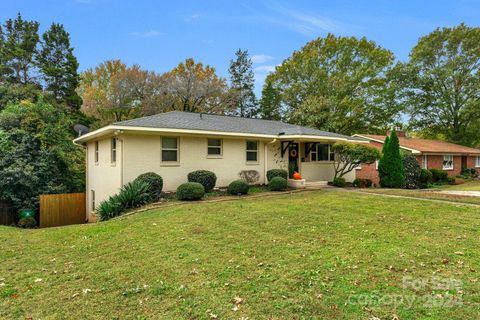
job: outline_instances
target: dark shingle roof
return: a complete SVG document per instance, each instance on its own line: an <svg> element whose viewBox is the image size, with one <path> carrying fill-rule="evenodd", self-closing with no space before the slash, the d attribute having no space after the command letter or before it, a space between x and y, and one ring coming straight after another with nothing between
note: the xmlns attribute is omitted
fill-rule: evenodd
<svg viewBox="0 0 480 320"><path fill-rule="evenodd" d="M174 111L115 123L113 125L122 126L127 126L151 128L163 128L226 132L268 135L277 135L281 134L288 135L302 135L321 136L354 140L364 140L362 139L343 135L285 123L278 121L267 120L229 116Z"/></svg>

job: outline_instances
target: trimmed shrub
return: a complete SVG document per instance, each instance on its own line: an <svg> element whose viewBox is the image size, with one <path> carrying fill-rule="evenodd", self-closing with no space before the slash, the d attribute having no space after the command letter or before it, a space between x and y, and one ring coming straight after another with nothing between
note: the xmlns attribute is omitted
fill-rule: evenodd
<svg viewBox="0 0 480 320"><path fill-rule="evenodd" d="M405 187L408 189L418 189L420 186L420 179L422 170L415 156L409 154L405 154L402 158L404 168L405 180Z"/></svg>
<svg viewBox="0 0 480 320"><path fill-rule="evenodd" d="M383 150L383 154L379 162L378 168L380 180L380 184L382 187L395 188L405 188L405 177L404 168L400 152L399 142L398 137L395 131L393 131L387 141L386 138Z"/></svg>
<svg viewBox="0 0 480 320"><path fill-rule="evenodd" d="M461 173L461 175L470 178L474 178L478 176L477 171L475 168L462 168Z"/></svg>
<svg viewBox="0 0 480 320"><path fill-rule="evenodd" d="M96 211L100 221L104 221L120 215L129 209L138 207L150 202L151 202L150 185L145 182L135 180L129 183L128 183L122 187L119 193L112 196L100 204Z"/></svg>
<svg viewBox="0 0 480 320"><path fill-rule="evenodd" d="M237 180L232 182L231 182L228 187L227 192L232 195L237 195L241 194L243 195L248 194L249 188L249 184L246 182L242 180Z"/></svg>
<svg viewBox="0 0 480 320"><path fill-rule="evenodd" d="M362 179L358 178L354 180L352 185L354 186L352 187L364 188L368 188L372 187L373 183L372 180L368 179Z"/></svg>
<svg viewBox="0 0 480 320"><path fill-rule="evenodd" d="M186 200L190 201L194 200L198 200L202 199L205 194L205 190L203 185L199 183L195 182L189 182L182 184L178 187L176 191L176 195L179 200Z"/></svg>
<svg viewBox="0 0 480 320"><path fill-rule="evenodd" d="M269 181L268 186L271 191L283 191L287 189L287 179L284 178L279 176L275 176L277 177L274 177Z"/></svg>
<svg viewBox="0 0 480 320"><path fill-rule="evenodd" d="M187 177L189 182L193 182L200 183L204 188L204 192L208 193L212 191L215 186L217 178L215 174L215 173L212 172L207 170L199 170L191 172L190 172Z"/></svg>
<svg viewBox="0 0 480 320"><path fill-rule="evenodd" d="M288 179L288 173L286 170L280 169L272 169L267 171L267 180L270 181L275 177L280 177L284 179Z"/></svg>
<svg viewBox="0 0 480 320"><path fill-rule="evenodd" d="M447 183L451 185L455 185L456 183L455 184L456 180L455 177L447 177Z"/></svg>
<svg viewBox="0 0 480 320"><path fill-rule="evenodd" d="M447 182L448 177L448 173L449 172L438 169L432 168L434 169L430 169L430 171L432 174L432 178L434 183L443 183Z"/></svg>
<svg viewBox="0 0 480 320"><path fill-rule="evenodd" d="M153 172L148 172L138 176L135 180L136 181L142 181L148 184L149 184L149 191L151 196L151 200L157 202L160 198L161 193L163 186L163 180L161 176Z"/></svg>
<svg viewBox="0 0 480 320"><path fill-rule="evenodd" d="M332 185L336 187L341 187L341 188L345 187L346 183L346 182L345 178L341 177L338 177L333 180Z"/></svg>
<svg viewBox="0 0 480 320"><path fill-rule="evenodd" d="M21 228L32 228L36 227L37 223L35 219L32 217L28 217L24 218L21 218L18 223L17 226Z"/></svg>
<svg viewBox="0 0 480 320"><path fill-rule="evenodd" d="M419 183L420 188L428 188L428 187L433 181L433 175L431 171L426 169L422 169L421 172L420 176Z"/></svg>

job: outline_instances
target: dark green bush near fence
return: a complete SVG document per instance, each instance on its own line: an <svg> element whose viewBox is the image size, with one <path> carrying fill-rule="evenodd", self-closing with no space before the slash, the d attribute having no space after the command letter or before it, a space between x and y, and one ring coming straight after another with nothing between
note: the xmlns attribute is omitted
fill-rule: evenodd
<svg viewBox="0 0 480 320"><path fill-rule="evenodd" d="M176 195L179 200L186 200L190 201L194 200L198 200L202 199L205 194L205 190L203 185L199 183L195 182L190 182L182 184L177 188L176 193Z"/></svg>
<svg viewBox="0 0 480 320"><path fill-rule="evenodd" d="M161 176L153 172L148 172L138 176L135 180L136 181L142 181L148 184L149 184L149 191L151 196L151 200L154 201L158 201L160 198L161 193L163 186L163 180Z"/></svg>
<svg viewBox="0 0 480 320"><path fill-rule="evenodd" d="M278 177L273 177L268 184L269 189L273 191L283 191L287 189L287 181L285 178L277 176Z"/></svg>
<svg viewBox="0 0 480 320"><path fill-rule="evenodd" d="M32 228L36 227L37 223L35 219L32 217L28 217L20 219L17 225L18 227L23 228Z"/></svg>
<svg viewBox="0 0 480 320"><path fill-rule="evenodd" d="M96 211L98 217L101 222L123 214L126 210L138 207L148 203L152 201L150 190L150 185L147 183L136 179L135 181L128 183L122 187L119 193L110 197L99 205Z"/></svg>
<svg viewBox="0 0 480 320"><path fill-rule="evenodd" d="M243 195L248 194L249 188L249 184L246 182L242 180L237 180L232 182L231 182L228 187L227 192L232 195L237 195L241 194Z"/></svg>
<svg viewBox="0 0 480 320"><path fill-rule="evenodd" d="M272 169L267 171L267 180L270 181L275 177L280 177L286 179L288 179L288 173L286 170L280 169Z"/></svg>
<svg viewBox="0 0 480 320"><path fill-rule="evenodd" d="M187 177L189 182L194 182L199 183L204 187L204 191L208 193L212 191L215 186L217 178L215 174L215 173L212 172L207 170L199 170L191 172L190 172Z"/></svg>

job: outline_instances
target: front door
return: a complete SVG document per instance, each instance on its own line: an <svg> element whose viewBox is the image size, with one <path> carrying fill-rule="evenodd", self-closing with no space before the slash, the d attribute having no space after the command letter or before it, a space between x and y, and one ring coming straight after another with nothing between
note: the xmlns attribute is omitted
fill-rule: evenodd
<svg viewBox="0 0 480 320"><path fill-rule="evenodd" d="M297 143L291 143L289 147L289 164L288 168L290 178L292 177L294 172L298 172L299 170L298 166L299 152L299 144Z"/></svg>

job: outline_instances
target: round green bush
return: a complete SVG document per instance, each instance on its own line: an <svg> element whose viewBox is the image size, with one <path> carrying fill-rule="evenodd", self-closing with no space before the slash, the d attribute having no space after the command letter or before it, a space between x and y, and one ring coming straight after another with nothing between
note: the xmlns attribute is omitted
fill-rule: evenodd
<svg viewBox="0 0 480 320"><path fill-rule="evenodd" d="M188 182L183 184L182 184L178 187L176 191L176 195L179 200L198 200L202 199L205 194L205 190L203 185L199 183L195 182Z"/></svg>
<svg viewBox="0 0 480 320"><path fill-rule="evenodd" d="M278 177L273 177L268 184L269 189L273 191L283 191L287 189L287 181L285 178L277 176Z"/></svg>
<svg viewBox="0 0 480 320"><path fill-rule="evenodd" d="M420 185L421 172L422 170L415 156L410 154L405 154L402 158L404 168L405 180L405 187L408 189L419 189Z"/></svg>
<svg viewBox="0 0 480 320"><path fill-rule="evenodd" d="M215 173L212 172L207 170L199 170L191 172L190 172L187 177L189 182L194 182L199 183L204 187L204 191L207 193L212 191L215 186L217 178L215 174Z"/></svg>
<svg viewBox="0 0 480 320"><path fill-rule="evenodd" d="M231 182L228 187L227 192L232 195L237 195L241 194L243 195L248 194L249 188L249 184L243 180L238 180Z"/></svg>
<svg viewBox="0 0 480 320"><path fill-rule="evenodd" d="M447 182L448 177L448 173L449 172L438 169L432 168L434 169L430 169L430 171L432 174L433 182L436 183L442 183Z"/></svg>
<svg viewBox="0 0 480 320"><path fill-rule="evenodd" d="M364 188L368 188L372 187L373 183L372 180L369 179L365 179L357 178L353 181L352 185L353 187Z"/></svg>
<svg viewBox="0 0 480 320"><path fill-rule="evenodd" d="M333 186L339 187L343 188L344 186L345 188L346 182L345 178L341 177L338 177L334 179L332 183Z"/></svg>
<svg viewBox="0 0 480 320"><path fill-rule="evenodd" d="M272 169L267 171L267 180L270 181L275 177L281 177L285 179L288 179L288 173L286 170L280 169Z"/></svg>
<svg viewBox="0 0 480 320"><path fill-rule="evenodd" d="M27 217L25 218L21 218L18 223L18 227L23 228L33 228L37 225L36 220L32 217Z"/></svg>
<svg viewBox="0 0 480 320"><path fill-rule="evenodd" d="M433 181L433 175L431 171L426 169L422 169L421 171L420 178L420 188L427 188Z"/></svg>
<svg viewBox="0 0 480 320"><path fill-rule="evenodd" d="M157 202L160 198L161 193L163 186L163 180L161 176L153 172L148 172L138 176L135 180L136 181L142 181L148 184L149 186L149 192L151 196L151 200Z"/></svg>

